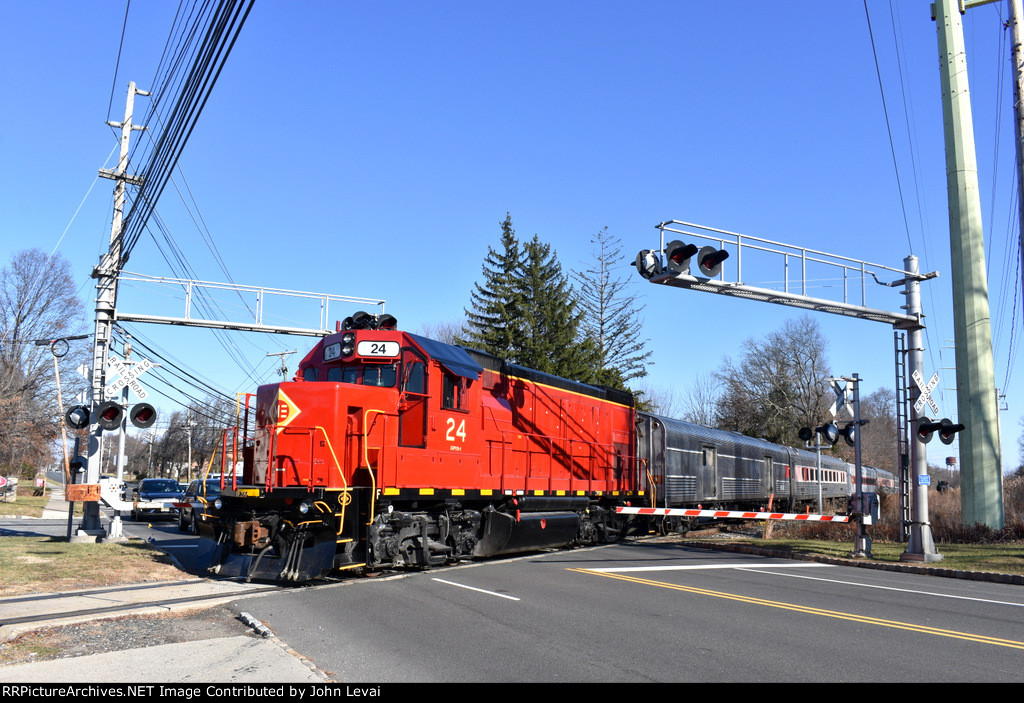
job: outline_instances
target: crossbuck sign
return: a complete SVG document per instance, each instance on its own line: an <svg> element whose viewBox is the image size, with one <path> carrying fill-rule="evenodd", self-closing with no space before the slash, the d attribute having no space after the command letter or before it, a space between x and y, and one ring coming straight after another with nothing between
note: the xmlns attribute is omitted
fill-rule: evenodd
<svg viewBox="0 0 1024 703"><path fill-rule="evenodd" d="M847 395L848 392L846 383L840 379L831 379L830 382L833 390L837 397L836 401L831 406L829 411L834 418L848 410L852 418L854 412L852 402L852 398Z"/></svg>
<svg viewBox="0 0 1024 703"><path fill-rule="evenodd" d="M113 357L109 357L107 365L111 371L118 374L119 378L106 386L104 390L105 397L112 398L126 386L131 389L140 400L146 400L148 393L136 379L153 366L149 359L129 365Z"/></svg>
<svg viewBox="0 0 1024 703"><path fill-rule="evenodd" d="M914 405L915 413L920 414L925 404L928 404L934 415L939 415L939 409L937 404L931 396L931 393L937 385L939 381L938 375L934 374L926 385L919 371L915 369L911 376L922 393Z"/></svg>

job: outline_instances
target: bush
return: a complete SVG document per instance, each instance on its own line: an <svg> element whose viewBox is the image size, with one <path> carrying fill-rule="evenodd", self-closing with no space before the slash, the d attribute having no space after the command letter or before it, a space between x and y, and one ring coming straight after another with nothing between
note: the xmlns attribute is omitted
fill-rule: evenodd
<svg viewBox="0 0 1024 703"><path fill-rule="evenodd" d="M932 489L928 491L929 519L933 538L936 543L991 543L1024 540L1024 475L1014 475L1003 479L1004 527L999 531L980 524L969 526L961 525L961 494L959 488L950 488L942 492ZM774 536L797 539L818 539L842 541L852 539L855 533L855 526L824 523L779 524L774 530ZM899 497L894 493L880 495L880 519L878 523L869 527L869 533L873 540L896 542L900 540L899 519Z"/></svg>

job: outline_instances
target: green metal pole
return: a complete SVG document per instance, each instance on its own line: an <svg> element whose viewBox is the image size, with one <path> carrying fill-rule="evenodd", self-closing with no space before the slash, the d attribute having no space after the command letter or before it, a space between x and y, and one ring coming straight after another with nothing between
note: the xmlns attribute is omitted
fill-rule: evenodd
<svg viewBox="0 0 1024 703"><path fill-rule="evenodd" d="M994 383L994 368L980 200L961 11L957 0L936 0L933 11L937 23L945 136L950 223L951 265L954 311L957 394L959 420L967 427L960 433L962 523L969 526L979 522L996 530L1003 528L1003 512L997 400Z"/></svg>

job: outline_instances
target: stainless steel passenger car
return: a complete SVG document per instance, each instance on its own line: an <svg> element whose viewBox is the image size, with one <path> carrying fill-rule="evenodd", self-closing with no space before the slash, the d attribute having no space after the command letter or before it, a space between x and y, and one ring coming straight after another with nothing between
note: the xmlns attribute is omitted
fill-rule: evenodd
<svg viewBox="0 0 1024 703"><path fill-rule="evenodd" d="M819 477L815 452L783 446L732 432L717 430L678 420L642 413L638 413L638 455L645 488L652 497L653 507L691 507L756 510L766 508L770 499L774 508L794 510L818 503ZM844 509L846 499L854 493L855 471L854 466L824 453L821 457L821 497ZM866 467L862 469L864 492L874 492L879 482L885 487L893 485L892 474Z"/></svg>

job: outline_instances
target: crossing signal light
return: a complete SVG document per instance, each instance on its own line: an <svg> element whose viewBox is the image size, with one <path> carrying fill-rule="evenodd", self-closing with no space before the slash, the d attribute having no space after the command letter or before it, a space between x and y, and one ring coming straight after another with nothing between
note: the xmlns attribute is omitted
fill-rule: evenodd
<svg viewBox="0 0 1024 703"><path fill-rule="evenodd" d="M837 443L839 436L839 429L835 424L828 422L817 428L817 433L829 444L834 445Z"/></svg>
<svg viewBox="0 0 1024 703"><path fill-rule="evenodd" d="M957 433L965 429L965 425L961 423L952 423L948 420L944 419L938 432L940 441L947 445L952 443Z"/></svg>
<svg viewBox="0 0 1024 703"><path fill-rule="evenodd" d="M931 441L932 435L935 431L940 429L943 425L941 421L931 421L926 415L919 418L917 430L916 431L917 438L923 443L927 443ZM945 422L948 423L947 419Z"/></svg>
<svg viewBox="0 0 1024 703"><path fill-rule="evenodd" d="M798 437L803 441L807 442L813 439L815 434L819 435L827 442L832 445L835 445L839 437L843 432L832 423L828 422L821 425L815 428L803 427L798 432Z"/></svg>
<svg viewBox="0 0 1024 703"><path fill-rule="evenodd" d="M706 246L699 251L698 258L698 267L701 274L708 278L712 278L720 274L722 262L729 257L728 252L723 249L716 250L714 247Z"/></svg>
<svg viewBox="0 0 1024 703"><path fill-rule="evenodd" d="M850 447L856 447L856 437L857 431L855 422L848 422L843 428L839 430L839 434Z"/></svg>
<svg viewBox="0 0 1024 703"><path fill-rule="evenodd" d="M156 409L151 405L147 403L134 404L129 414L129 420L136 428L147 428L153 425L156 420Z"/></svg>
<svg viewBox="0 0 1024 703"><path fill-rule="evenodd" d="M649 250L640 250L635 261L635 265L640 275L649 280L652 276L660 274L662 269L660 258L654 253Z"/></svg>
<svg viewBox="0 0 1024 703"><path fill-rule="evenodd" d="M677 240L668 243L665 250L669 270L675 273L689 273L689 261L694 255L698 253L698 248L692 244L687 244Z"/></svg>
<svg viewBox="0 0 1024 703"><path fill-rule="evenodd" d="M89 426L89 409L85 406L75 406L69 408L65 414L65 422L70 429L77 430L83 429Z"/></svg>
<svg viewBox="0 0 1024 703"><path fill-rule="evenodd" d="M938 432L940 441L947 445L952 443L957 433L965 429L965 425L961 423L953 423L947 418L937 421L932 421L926 417L921 417L918 426L916 433L918 438L923 443L927 443L931 440L933 433Z"/></svg>
<svg viewBox="0 0 1024 703"><path fill-rule="evenodd" d="M104 430L112 430L119 429L124 417L124 408L113 401L106 401L99 406L96 411L96 422L99 427Z"/></svg>

